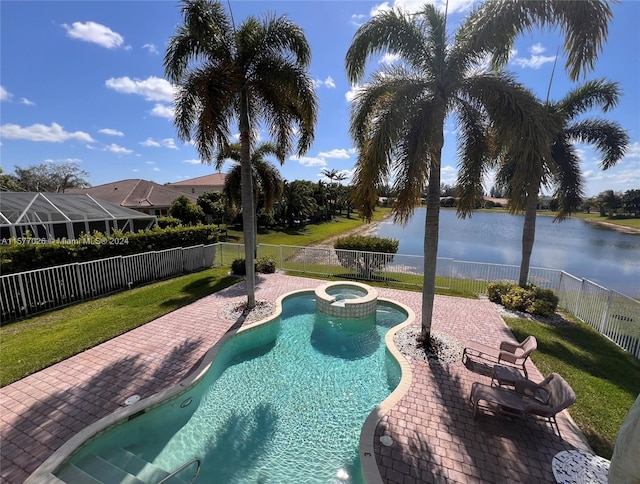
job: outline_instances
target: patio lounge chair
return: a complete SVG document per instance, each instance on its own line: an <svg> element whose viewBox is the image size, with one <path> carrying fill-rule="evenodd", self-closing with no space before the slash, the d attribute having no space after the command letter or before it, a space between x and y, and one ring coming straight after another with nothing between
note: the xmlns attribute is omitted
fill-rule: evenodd
<svg viewBox="0 0 640 484"><path fill-rule="evenodd" d="M525 364L530 355L537 347L537 341L535 337L530 335L519 344L506 340L501 342L499 348L495 348L473 341L468 341L463 351L463 362L470 356L486 359L499 364L507 364L520 367L524 373L525 377L528 376Z"/></svg>
<svg viewBox="0 0 640 484"><path fill-rule="evenodd" d="M551 373L541 382L537 384L529 380L523 379L516 382L514 390L491 386L476 382L472 386L470 400L473 406L473 415L476 416L479 407L494 413L525 418L531 416L540 418L550 423L551 427L561 435L556 419L556 415L573 404L576 399L575 393L567 382L558 373Z"/></svg>

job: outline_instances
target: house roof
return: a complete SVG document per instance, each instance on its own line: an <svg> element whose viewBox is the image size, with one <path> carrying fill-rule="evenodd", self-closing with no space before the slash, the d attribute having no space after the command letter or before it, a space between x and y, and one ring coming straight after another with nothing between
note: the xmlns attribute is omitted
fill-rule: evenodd
<svg viewBox="0 0 640 484"><path fill-rule="evenodd" d="M68 193L86 193L95 198L108 201L124 207L133 208L165 207L169 207L174 200L180 196L185 196L195 203L198 198L151 181L140 179L126 179L84 189L79 189L67 190Z"/></svg>
<svg viewBox="0 0 640 484"><path fill-rule="evenodd" d="M214 174L206 175L190 179L184 180L177 182L169 183L165 186L223 186L225 182L226 175L221 173L216 173Z"/></svg>

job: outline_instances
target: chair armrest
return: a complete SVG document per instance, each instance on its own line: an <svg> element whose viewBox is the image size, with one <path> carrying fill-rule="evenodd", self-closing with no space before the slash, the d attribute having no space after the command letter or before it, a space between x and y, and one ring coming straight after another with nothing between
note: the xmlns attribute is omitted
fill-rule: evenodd
<svg viewBox="0 0 640 484"><path fill-rule="evenodd" d="M504 340L506 341L502 341L499 348L501 351L505 351L510 353L514 353L519 346L520 345Z"/></svg>
<svg viewBox="0 0 640 484"><path fill-rule="evenodd" d="M518 359L520 359L514 353L507 351L500 351L498 357L498 362L505 361L510 362L508 363L516 364Z"/></svg>

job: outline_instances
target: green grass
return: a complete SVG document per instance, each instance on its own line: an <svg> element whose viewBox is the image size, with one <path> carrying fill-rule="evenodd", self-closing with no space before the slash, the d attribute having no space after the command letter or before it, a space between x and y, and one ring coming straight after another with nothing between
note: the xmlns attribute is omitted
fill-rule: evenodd
<svg viewBox="0 0 640 484"><path fill-rule="evenodd" d="M575 391L577 399L575 404L569 409L572 416L587 438L591 446L597 454L610 459L619 429L628 412L640 391L640 362L634 357L606 339L588 325L578 322L568 326L552 326L524 319L506 318L506 323L513 331L518 340L522 340L528 335L534 335L538 341L538 348L530 357L544 376L552 372L560 373Z"/></svg>
<svg viewBox="0 0 640 484"><path fill-rule="evenodd" d="M319 243L325 240L347 232L368 225L365 221L359 218L357 214L352 214L351 218L337 216L333 220L317 224L309 224L303 227L283 230L279 231L270 230L265 232L261 229L258 234L258 244L282 245L303 246ZM243 243L243 235L242 231L229 229L226 242L237 243ZM391 214L391 208L376 208L372 222L380 221Z"/></svg>
<svg viewBox="0 0 640 484"><path fill-rule="evenodd" d="M598 222L602 222L620 226L633 228L640 229L640 218L612 218L602 217L597 213L592 213L588 214L584 213L578 213L576 214L572 214L572 217L578 218L590 221Z"/></svg>
<svg viewBox="0 0 640 484"><path fill-rule="evenodd" d="M0 328L0 353L2 360L0 375L0 387L8 384L153 320L161 316L235 283L239 279L227 275L228 267L202 271L64 308L10 324Z"/></svg>

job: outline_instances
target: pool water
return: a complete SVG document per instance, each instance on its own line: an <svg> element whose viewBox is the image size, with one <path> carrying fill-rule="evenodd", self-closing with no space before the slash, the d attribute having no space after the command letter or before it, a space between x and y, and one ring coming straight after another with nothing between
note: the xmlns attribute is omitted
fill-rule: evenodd
<svg viewBox="0 0 640 484"><path fill-rule="evenodd" d="M400 380L400 367L386 349L383 336L389 328L406 320L407 315L399 306L379 301L375 316L366 319L337 321L315 312L315 296L306 293L285 299L282 316L272 322L238 334L221 348L206 376L191 390L173 400L107 432L86 446L71 461L78 462L88 454L100 455L116 445L170 472L196 456L202 459L202 467L197 482L212 483L362 483L358 451L360 430L368 414L392 392ZM180 476L187 481L194 468Z"/></svg>

